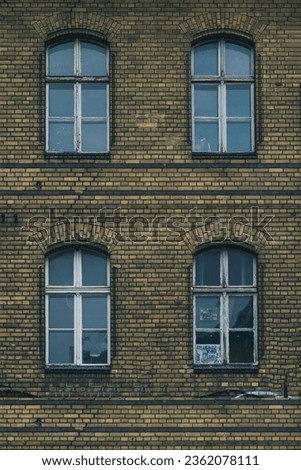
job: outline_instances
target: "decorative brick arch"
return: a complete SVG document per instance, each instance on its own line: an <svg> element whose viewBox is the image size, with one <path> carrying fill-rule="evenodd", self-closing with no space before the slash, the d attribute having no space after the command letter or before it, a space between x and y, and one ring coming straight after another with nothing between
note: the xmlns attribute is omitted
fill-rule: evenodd
<svg viewBox="0 0 301 470"><path fill-rule="evenodd" d="M225 32L239 34L256 42L265 29L267 25L255 17L245 13L235 13L231 12L227 9L221 9L220 11L213 13L207 13L187 19L180 23L179 26L180 30L185 34L189 36L191 41L199 37L202 37L202 34L215 33L221 34Z"/></svg>
<svg viewBox="0 0 301 470"><path fill-rule="evenodd" d="M262 231L258 228L234 220L226 225L220 224L219 220L208 225L202 225L186 233L184 237L184 242L192 253L194 253L197 247L201 245L213 243L231 242L237 244L251 245L257 254L261 250L265 243L269 240L269 244L274 242L269 239L265 231Z"/></svg>
<svg viewBox="0 0 301 470"><path fill-rule="evenodd" d="M119 29L120 26L118 22L111 18L100 14L96 11L87 13L80 11L70 11L72 12L60 13L56 13L45 17L33 23L33 26L37 33L43 41L46 41L49 36L57 32L72 33L73 31L82 30L95 31L104 35L109 41Z"/></svg>
<svg viewBox="0 0 301 470"><path fill-rule="evenodd" d="M30 244L39 248L43 253L47 252L50 246L76 243L82 245L82 246L94 244L106 246L109 253L111 253L120 240L120 236L117 232L105 227L94 219L87 221L82 220L79 218L74 218L70 220L65 217L61 217L57 222L47 226L46 224L28 236L27 241Z"/></svg>

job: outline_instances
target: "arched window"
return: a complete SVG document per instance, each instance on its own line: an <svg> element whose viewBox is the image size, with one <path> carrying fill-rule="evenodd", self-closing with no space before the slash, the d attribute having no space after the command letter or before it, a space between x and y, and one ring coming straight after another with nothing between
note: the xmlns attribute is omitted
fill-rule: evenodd
<svg viewBox="0 0 301 470"><path fill-rule="evenodd" d="M239 248L227 246L212 247L197 253L194 259L193 289L194 303L194 365L205 366L251 366L257 364L257 289L256 258L253 253Z"/></svg>
<svg viewBox="0 0 301 470"><path fill-rule="evenodd" d="M213 39L198 43L192 48L192 114L193 153L221 154L241 154L254 152L255 148L254 95L254 49L248 44L231 39L222 37L218 39Z"/></svg>
<svg viewBox="0 0 301 470"><path fill-rule="evenodd" d="M103 44L77 38L48 46L46 58L46 96L47 100L46 125L46 152L56 154L60 153L75 154L101 154L109 152L109 79L108 48Z"/></svg>
<svg viewBox="0 0 301 470"><path fill-rule="evenodd" d="M109 258L104 253L88 249L78 249L71 248L58 251L48 255L46 259L46 363L50 366L93 366L108 365L110 361L110 292L109 269Z"/></svg>

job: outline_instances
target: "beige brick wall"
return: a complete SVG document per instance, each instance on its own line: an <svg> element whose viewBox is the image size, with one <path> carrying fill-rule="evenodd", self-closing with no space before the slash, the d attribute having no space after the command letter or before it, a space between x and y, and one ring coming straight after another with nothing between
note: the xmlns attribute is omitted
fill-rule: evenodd
<svg viewBox="0 0 301 470"><path fill-rule="evenodd" d="M0 390L1 448L97 447L101 438L107 448L198 448L298 448L297 440L300 417L296 412L301 401L288 399L268 403L246 399L239 403L230 396L216 403L207 396L216 392L226 393L230 390L269 390L282 395L286 385L290 396L300 397L300 216L297 205L300 197L300 2L296 0L271 2L218 1L202 2L189 0L164 2L141 0L127 5L121 1L67 0L63 2L8 1L0 3L1 24L0 69L0 263ZM44 301L43 296L44 254L49 244L65 240L70 224L58 226L60 217L71 222L71 239L82 237L108 246L115 275L115 292L113 310L114 354L110 373L46 371L44 360ZM195 373L192 362L192 320L190 274L194 250L198 244L230 238L252 244L258 254L259 272L259 372L228 371ZM109 159L46 158L44 150L44 100L45 40L55 32L79 30L96 31L105 35L115 56L113 142ZM187 79L187 61L193 40L209 31L221 32L225 30L251 36L261 60L261 76L257 90L257 123L262 136L254 158L194 159L187 138L189 127L189 97ZM113 230L119 230L118 212L121 218L122 237L117 237L100 221L95 225L95 217L103 215L105 207L109 217L115 215ZM202 217L204 222L201 236L192 229ZM233 429L217 431L226 421ZM245 223L236 225L238 216ZM40 243L32 236L39 233ZM210 217L215 217L215 223L208 223Z"/></svg>

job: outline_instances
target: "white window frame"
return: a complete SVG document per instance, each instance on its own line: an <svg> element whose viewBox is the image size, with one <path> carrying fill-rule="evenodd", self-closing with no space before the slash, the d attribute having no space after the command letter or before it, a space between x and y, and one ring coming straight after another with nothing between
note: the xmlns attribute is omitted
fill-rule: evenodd
<svg viewBox="0 0 301 470"><path fill-rule="evenodd" d="M255 94L254 90L255 84L254 61L254 48L247 43L235 39L223 38L214 38L199 42L192 47L191 58L191 76L192 118L192 151L195 153L208 153L209 155L220 154L250 154L255 152ZM235 43L249 48L251 52L252 75L248 76L238 76L224 75L223 70L225 70L225 60L226 42ZM229 84L243 84L245 83L250 85L251 101L251 109L250 118L236 117L227 118L226 113L226 89ZM218 118L200 117L195 116L195 84L214 84L218 86ZM204 44L214 42L218 42L218 75L214 76L194 75L194 52L197 47ZM251 146L250 150L241 152L237 151L228 151L227 146L227 122L251 122ZM218 148L217 152L205 151L196 150L195 123L203 121L218 122Z"/></svg>
<svg viewBox="0 0 301 470"><path fill-rule="evenodd" d="M109 153L110 126L109 111L109 50L107 46L101 42L87 39L77 38L73 40L67 39L65 41L48 45L46 52L46 152L52 154L96 154ZM49 124L51 121L49 114L49 83L64 83L73 84L74 88L74 114L73 118L55 118L56 121L74 122L74 149L71 151L60 151L50 150L49 133ZM85 117L85 121L90 121L105 122L107 126L106 139L106 148L104 152L96 151L82 151L81 126L82 126L81 105L81 86L88 83L102 83L106 84L106 117L88 118ZM63 44L65 42L73 42L74 46L74 74L71 76L52 76L48 74L49 66L49 49L55 45ZM98 45L106 50L106 75L102 76L83 76L81 73L81 42L84 42Z"/></svg>
<svg viewBox="0 0 301 470"><path fill-rule="evenodd" d="M228 276L228 247L218 248L220 251L220 276L221 284L218 286L202 286L196 285L196 256L202 252L195 253L193 267L193 361L195 366L209 368L215 367L220 368L226 367L230 368L249 367L258 365L258 321L257 269L257 260L255 254L251 253L253 257L253 280L252 285L243 285L233 286L229 285ZM196 328L196 302L197 296L202 294L208 296L220 297L220 329L216 329ZM234 296L252 296L253 300L253 328L230 328L229 321L229 295ZM231 330L236 331L249 331L253 333L254 342L253 343L253 361L249 363L234 363L230 362L229 347L229 334ZM216 331L220 331L221 360L217 363L201 363L198 359L196 337L199 331L205 332ZM246 250L241 249L242 252Z"/></svg>
<svg viewBox="0 0 301 470"><path fill-rule="evenodd" d="M102 254L106 258L107 286L82 286L82 249L74 249L73 266L73 276L74 286L56 286L49 284L49 262L52 252L46 257L45 270L45 324L46 336L45 340L46 352L46 366L61 367L72 367L76 366L92 368L98 367L109 366L111 361L111 343L110 306L111 302L110 295L110 261L107 255ZM49 360L49 333L51 329L49 326L49 296L52 294L59 294L72 295L74 299L74 362L70 363L51 363ZM93 364L83 363L82 338L83 327L82 326L82 297L87 294L102 294L107 296L107 328L92 329L95 331L107 331L107 363ZM95 250L85 250L97 253L101 253ZM63 331L65 328L58 328L59 331ZM66 327L66 331L71 330ZM60 252L64 253L65 249Z"/></svg>

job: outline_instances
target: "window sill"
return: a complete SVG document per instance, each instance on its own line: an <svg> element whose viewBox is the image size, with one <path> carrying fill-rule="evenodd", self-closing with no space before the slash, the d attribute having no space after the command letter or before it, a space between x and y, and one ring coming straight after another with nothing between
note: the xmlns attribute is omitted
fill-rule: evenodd
<svg viewBox="0 0 301 470"><path fill-rule="evenodd" d="M45 155L45 159L57 159L61 160L68 159L93 159L97 160L100 159L105 160L109 160L110 158L110 154L109 152L103 153L84 153L64 152L46 152Z"/></svg>
<svg viewBox="0 0 301 470"><path fill-rule="evenodd" d="M237 159L255 159L257 158L257 154L256 152L234 153L217 153L209 152L211 153L199 152L192 152L192 158L195 159L210 159L225 160L230 159L228 160Z"/></svg>
<svg viewBox="0 0 301 470"><path fill-rule="evenodd" d="M111 365L96 365L90 366L86 365L82 366L70 365L46 365L45 367L45 371L51 373L51 372L58 373L62 372L87 373L94 373L92 372L100 373L98 372L106 373L111 372Z"/></svg>
<svg viewBox="0 0 301 470"><path fill-rule="evenodd" d="M259 368L258 364L253 364L255 365L250 364L242 365L244 364L232 365L197 365L193 365L194 372L199 373L206 372L239 372L258 372Z"/></svg>

